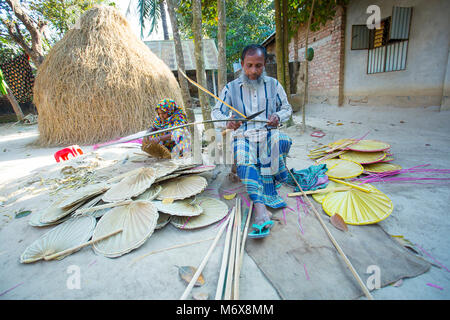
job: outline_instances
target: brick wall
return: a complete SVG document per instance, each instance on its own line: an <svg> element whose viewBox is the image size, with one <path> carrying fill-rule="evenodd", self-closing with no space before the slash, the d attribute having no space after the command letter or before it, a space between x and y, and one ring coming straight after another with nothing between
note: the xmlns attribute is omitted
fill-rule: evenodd
<svg viewBox="0 0 450 320"><path fill-rule="evenodd" d="M324 102L332 104L341 105L343 101L344 48L345 28L345 11L342 7L338 7L334 19L329 21L317 31L310 31L308 38L308 47L314 48L314 58L308 65L309 88L308 92L309 96L309 102ZM299 61L305 61L304 55L306 35L306 25L301 25L297 31L298 57ZM289 43L289 60L294 62L295 54L295 43L296 39L294 36ZM298 88L303 88L303 84L299 81Z"/></svg>

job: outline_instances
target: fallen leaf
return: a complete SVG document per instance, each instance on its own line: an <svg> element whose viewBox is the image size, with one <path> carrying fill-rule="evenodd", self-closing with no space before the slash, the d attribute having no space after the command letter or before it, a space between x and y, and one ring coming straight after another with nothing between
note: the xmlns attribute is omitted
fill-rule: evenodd
<svg viewBox="0 0 450 320"><path fill-rule="evenodd" d="M17 218L21 218L29 215L29 213L30 215L32 211L28 210L24 210L26 211L22 211L16 214L15 215L16 220Z"/></svg>
<svg viewBox="0 0 450 320"><path fill-rule="evenodd" d="M223 198L227 200L231 200L234 199L237 193L233 193L231 194L227 194L223 195Z"/></svg>
<svg viewBox="0 0 450 320"><path fill-rule="evenodd" d="M402 285L403 281L402 279L401 279L397 281L393 284L391 285L395 287L400 287Z"/></svg>
<svg viewBox="0 0 450 320"><path fill-rule="evenodd" d="M194 292L192 296L193 296L194 300L208 300L209 296L209 294L204 292Z"/></svg>
<svg viewBox="0 0 450 320"><path fill-rule="evenodd" d="M330 221L333 226L342 231L348 231L348 229L347 225L343 219L340 215L337 213L330 217Z"/></svg>
<svg viewBox="0 0 450 320"><path fill-rule="evenodd" d="M189 266L176 266L178 269L180 278L182 279L189 284L197 270L195 267ZM205 282L204 278L202 274L200 274L197 280L194 285L195 286L202 286Z"/></svg>

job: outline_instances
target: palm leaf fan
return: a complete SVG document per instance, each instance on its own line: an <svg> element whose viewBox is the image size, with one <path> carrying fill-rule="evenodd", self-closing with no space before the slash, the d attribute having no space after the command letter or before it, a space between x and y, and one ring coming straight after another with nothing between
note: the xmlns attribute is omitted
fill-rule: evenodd
<svg viewBox="0 0 450 320"><path fill-rule="evenodd" d="M58 206L63 209L67 209L94 197L104 192L110 188L109 184L103 183L98 183L96 184L87 186L76 190L70 195L65 197L65 199Z"/></svg>
<svg viewBox="0 0 450 320"><path fill-rule="evenodd" d="M388 144L384 142L376 140L361 140L351 145L347 148L353 151L368 152L377 152L384 151L392 147Z"/></svg>
<svg viewBox="0 0 450 320"><path fill-rule="evenodd" d="M381 173L393 171L397 171L402 169L403 168L399 165L391 163L375 163L373 164L368 164L363 166L364 168L364 172L367 173Z"/></svg>
<svg viewBox="0 0 450 320"><path fill-rule="evenodd" d="M144 140L142 144L142 150L147 153L151 156L158 159L171 159L171 154L169 150L164 146L158 143L149 143Z"/></svg>
<svg viewBox="0 0 450 320"><path fill-rule="evenodd" d="M99 238L120 229L124 230L120 233L93 244L93 249L98 253L111 258L123 255L141 246L153 233L156 227L159 215L156 208L151 202L143 200L138 200L126 205L116 207L101 217L94 231L93 238Z"/></svg>
<svg viewBox="0 0 450 320"><path fill-rule="evenodd" d="M128 176L118 183L112 187L103 195L102 200L106 202L113 202L120 201L132 198L137 196L141 194L145 191L152 185L156 178L156 170L152 168L148 168L144 167L130 176Z"/></svg>
<svg viewBox="0 0 450 320"><path fill-rule="evenodd" d="M352 151L348 151L343 154L340 155L339 158L342 159L356 162L360 164L367 164L376 163L383 160L387 155L386 153L382 151L378 152L366 152Z"/></svg>
<svg viewBox="0 0 450 320"><path fill-rule="evenodd" d="M32 244L25 249L20 258L20 263L31 263L42 259L46 256L51 255L82 244L88 241L92 236L96 223L96 219L91 216L80 216L78 217L73 217L56 227L52 229L33 242ZM57 259L63 259L66 256L62 256Z"/></svg>
<svg viewBox="0 0 450 320"><path fill-rule="evenodd" d="M169 223L172 216L168 214L162 213L160 211L159 215L155 229L156 230L160 229L167 225Z"/></svg>
<svg viewBox="0 0 450 320"><path fill-rule="evenodd" d="M188 198L200 193L205 189L207 185L207 181L205 178L198 175L187 175L185 176L177 177L161 184L163 189L157 197L158 200L171 199L176 200L180 200Z"/></svg>
<svg viewBox="0 0 450 320"><path fill-rule="evenodd" d="M393 212L393 203L386 195L371 185L369 184L365 184L365 188L370 190L370 192L366 192L353 188L347 191L329 193L322 201L322 206L325 212L330 216L332 216L337 213L343 218L346 224L357 225L365 225L379 222L387 218Z"/></svg>
<svg viewBox="0 0 450 320"><path fill-rule="evenodd" d="M312 194L313 199L317 202L322 204L322 200L330 193L328 192L323 192L325 193L320 193ZM320 189L326 191L328 188L328 190L342 186L340 184L330 180L329 181L325 189Z"/></svg>
<svg viewBox="0 0 450 320"><path fill-rule="evenodd" d="M154 184L143 193L138 196L137 196L135 200L145 200L150 201L154 200L157 196L162 190L162 187L158 184Z"/></svg>
<svg viewBox="0 0 450 320"><path fill-rule="evenodd" d="M213 170L217 166L213 165L200 165L202 166L197 166L189 169L176 171L177 173L182 174L183 174L201 173Z"/></svg>
<svg viewBox="0 0 450 320"><path fill-rule="evenodd" d="M39 215L39 221L36 216L33 220L35 226L43 226L50 225L56 223L60 220L70 215L83 204L83 202L79 202L69 207L62 208L62 204L67 201L68 197L67 196L58 200L50 206L44 211Z"/></svg>
<svg viewBox="0 0 450 320"><path fill-rule="evenodd" d="M171 215L180 216L198 216L203 212L203 208L199 205L194 202L189 198L181 200L177 200L171 203L164 203L161 201L156 201L158 200L152 202L160 213L161 212Z"/></svg>
<svg viewBox="0 0 450 320"><path fill-rule="evenodd" d="M156 179L158 179L166 176L173 173L175 171L179 169L179 165L172 161L166 161L168 160L161 161L161 160L152 164L151 166L156 169Z"/></svg>
<svg viewBox="0 0 450 320"><path fill-rule="evenodd" d="M173 216L170 221L171 224L178 228L187 230L201 228L212 224L223 219L228 213L228 206L223 202L217 199L209 197L197 197L196 203L202 207L203 211L200 215L191 217Z"/></svg>
<svg viewBox="0 0 450 320"><path fill-rule="evenodd" d="M330 159L322 162L322 163L326 164L328 171L327 169L326 175L332 178L343 179L351 178L355 177L359 175L363 172L363 168L360 164L353 161L346 160L340 159Z"/></svg>

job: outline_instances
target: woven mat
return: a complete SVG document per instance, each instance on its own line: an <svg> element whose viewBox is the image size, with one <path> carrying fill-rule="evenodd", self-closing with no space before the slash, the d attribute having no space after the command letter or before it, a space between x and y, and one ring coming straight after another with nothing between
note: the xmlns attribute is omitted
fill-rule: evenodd
<svg viewBox="0 0 450 320"><path fill-rule="evenodd" d="M276 290L281 298L290 300L307 299L324 299L328 300L341 299L356 299L364 295L356 280L340 255L328 237L312 210L307 213L303 212L302 205L298 211L296 198L287 197L287 192L292 192L293 188L283 185L279 190L280 195L285 199L289 207L284 210L271 210L275 223L269 236L263 239L247 239L246 246L246 251L255 262ZM429 262L413 254L400 245L377 224L362 226L354 226L348 225L349 231L345 232L336 229L329 221L329 216L324 213L320 204L310 198L325 224L341 247L362 280L367 286L376 285L375 276L379 274L381 288L403 278L414 277L427 272L431 266ZM223 170L211 183L210 188L216 186L220 196L241 186L240 182L232 182L226 177L229 171ZM245 188L236 189L242 196L246 196ZM235 204L235 199L227 201L230 207ZM243 209L247 208L248 197L243 203Z"/></svg>

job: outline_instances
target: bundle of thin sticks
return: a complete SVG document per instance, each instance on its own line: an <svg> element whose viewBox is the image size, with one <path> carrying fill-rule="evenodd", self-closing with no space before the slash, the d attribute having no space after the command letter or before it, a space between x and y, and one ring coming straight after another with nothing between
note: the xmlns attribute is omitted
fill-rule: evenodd
<svg viewBox="0 0 450 320"><path fill-rule="evenodd" d="M242 219L241 202L241 198L236 198L236 204L233 209L231 218L233 222L229 224L226 236L220 272L215 298L215 300L239 300L239 280L242 264L249 223L253 207L253 202L251 203L246 222L245 228L243 232L241 232L241 223Z"/></svg>
<svg viewBox="0 0 450 320"><path fill-rule="evenodd" d="M221 266L215 300L239 300L239 280L245 247L246 237L253 206L253 203L251 203L245 226L244 232L241 234L241 199L237 197L235 207L233 207L231 214L223 224L220 229L213 243L208 251L181 297L180 300L186 299L205 266L226 227L227 230Z"/></svg>
<svg viewBox="0 0 450 320"><path fill-rule="evenodd" d="M351 138L349 139L344 139L343 142L333 146L324 145L310 150L308 157L312 159L316 159L316 163L330 159L334 158L346 152L350 146L351 146L364 139L369 133L368 131L363 137L356 139Z"/></svg>

